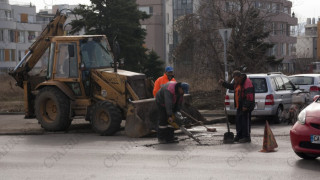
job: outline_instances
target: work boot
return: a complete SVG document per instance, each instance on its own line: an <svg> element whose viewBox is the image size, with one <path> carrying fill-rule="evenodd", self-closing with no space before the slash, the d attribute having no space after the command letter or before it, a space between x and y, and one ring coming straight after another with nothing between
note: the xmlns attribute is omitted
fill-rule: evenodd
<svg viewBox="0 0 320 180"><path fill-rule="evenodd" d="M239 142L240 137L238 135L234 137L234 142Z"/></svg>
<svg viewBox="0 0 320 180"><path fill-rule="evenodd" d="M162 143L166 141L167 133L167 128L158 128L157 135L158 140L159 144L161 141Z"/></svg>
<svg viewBox="0 0 320 180"><path fill-rule="evenodd" d="M167 129L166 133L167 131L166 141L169 143L178 143L178 138L174 136L174 128L167 128Z"/></svg>
<svg viewBox="0 0 320 180"><path fill-rule="evenodd" d="M239 143L251 143L251 138L250 137L247 137L239 139Z"/></svg>

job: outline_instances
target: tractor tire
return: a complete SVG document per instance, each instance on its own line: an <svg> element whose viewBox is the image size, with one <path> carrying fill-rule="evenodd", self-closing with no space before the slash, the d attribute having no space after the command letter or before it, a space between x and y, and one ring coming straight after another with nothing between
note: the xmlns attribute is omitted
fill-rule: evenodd
<svg viewBox="0 0 320 180"><path fill-rule="evenodd" d="M40 90L40 91L36 97L35 104L35 113L40 125L46 130L49 131L63 131L68 129L71 123L70 112L70 100L65 94L55 87L44 87L44 88Z"/></svg>
<svg viewBox="0 0 320 180"><path fill-rule="evenodd" d="M92 108L91 119L90 117L92 127L95 132L105 136L106 135L112 135L117 132L120 128L121 123L122 119L121 113L119 109L111 103L107 101L100 101L95 104Z"/></svg>

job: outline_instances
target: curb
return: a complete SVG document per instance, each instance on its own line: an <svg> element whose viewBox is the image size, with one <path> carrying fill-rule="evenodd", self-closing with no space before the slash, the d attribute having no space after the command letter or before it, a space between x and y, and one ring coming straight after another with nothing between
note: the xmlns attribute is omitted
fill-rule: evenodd
<svg viewBox="0 0 320 180"><path fill-rule="evenodd" d="M26 113L22 112L0 112L0 115L23 115Z"/></svg>

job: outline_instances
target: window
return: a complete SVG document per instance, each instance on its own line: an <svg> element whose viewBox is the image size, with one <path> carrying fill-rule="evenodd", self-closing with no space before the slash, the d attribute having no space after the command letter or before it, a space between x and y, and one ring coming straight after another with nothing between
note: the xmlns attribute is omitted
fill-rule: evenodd
<svg viewBox="0 0 320 180"><path fill-rule="evenodd" d="M18 42L20 43L24 43L25 41L25 33L23 31L19 31L17 32L18 38Z"/></svg>
<svg viewBox="0 0 320 180"><path fill-rule="evenodd" d="M15 49L3 49L2 52L2 57L1 61L15 61Z"/></svg>
<svg viewBox="0 0 320 180"><path fill-rule="evenodd" d="M0 62L3 62L5 59L5 54L4 56L5 52L4 54L4 49L0 49Z"/></svg>
<svg viewBox="0 0 320 180"><path fill-rule="evenodd" d="M278 48L277 44L274 44L273 49L272 47L271 55L276 56L278 55L277 50L277 46Z"/></svg>
<svg viewBox="0 0 320 180"><path fill-rule="evenodd" d="M263 9L263 4L264 6L263 2L257 1L255 3L255 8L262 9Z"/></svg>
<svg viewBox="0 0 320 180"><path fill-rule="evenodd" d="M141 25L141 29L147 30L147 25Z"/></svg>
<svg viewBox="0 0 320 180"><path fill-rule="evenodd" d="M276 23L274 22L272 22L271 27L272 25L271 30L272 30L271 33L272 35L276 35Z"/></svg>
<svg viewBox="0 0 320 180"><path fill-rule="evenodd" d="M240 7L239 3L235 2L225 2L225 7L226 11L239 11L241 7Z"/></svg>
<svg viewBox="0 0 320 180"><path fill-rule="evenodd" d="M266 79L264 78L250 78L250 80L251 80L254 87L255 93L264 93L268 92L267 84L266 83Z"/></svg>
<svg viewBox="0 0 320 180"><path fill-rule="evenodd" d="M289 14L288 7L284 7L284 11L283 9L284 13Z"/></svg>
<svg viewBox="0 0 320 180"><path fill-rule="evenodd" d="M284 84L285 88L288 90L293 90L294 88L294 86L293 85L287 77L282 77Z"/></svg>
<svg viewBox="0 0 320 180"><path fill-rule="evenodd" d="M7 10L5 12L5 16L7 20L11 20L12 16L11 18L11 11Z"/></svg>
<svg viewBox="0 0 320 180"><path fill-rule="evenodd" d="M36 35L36 33L32 31L29 31L28 34L28 42L30 43L34 42Z"/></svg>
<svg viewBox="0 0 320 180"><path fill-rule="evenodd" d="M19 61L24 57L26 53L24 52L27 52L23 50L19 50L18 53L18 59Z"/></svg>
<svg viewBox="0 0 320 180"><path fill-rule="evenodd" d="M153 7L145 6L141 6L140 8L139 6L139 11L145 12L146 14L151 15L153 14Z"/></svg>
<svg viewBox="0 0 320 180"><path fill-rule="evenodd" d="M275 90L285 90L285 85L281 77L275 77L275 81L277 89Z"/></svg>
<svg viewBox="0 0 320 180"><path fill-rule="evenodd" d="M279 24L280 26L279 34L282 35L280 34L285 34L285 26L284 28L285 24L281 23Z"/></svg>
<svg viewBox="0 0 320 180"><path fill-rule="evenodd" d="M20 22L24 23L28 23L28 14L20 14Z"/></svg>
<svg viewBox="0 0 320 180"><path fill-rule="evenodd" d="M78 77L78 66L76 54L76 44L74 43L60 43L58 47L58 60L56 63L56 77L62 78L73 77ZM73 56L70 56L72 55L68 53L72 52L69 50L73 50Z"/></svg>
<svg viewBox="0 0 320 180"><path fill-rule="evenodd" d="M28 21L29 23L33 23L34 21L34 16L29 15L28 17Z"/></svg>
<svg viewBox="0 0 320 180"><path fill-rule="evenodd" d="M313 85L314 83L314 77L300 76L294 76L296 77L292 77L291 80L294 84L299 85Z"/></svg>
<svg viewBox="0 0 320 180"><path fill-rule="evenodd" d="M2 29L0 29L0 41L4 41L4 35L3 37L4 30Z"/></svg>
<svg viewBox="0 0 320 180"><path fill-rule="evenodd" d="M9 42L16 42L15 33L15 31L13 30L9 30Z"/></svg>
<svg viewBox="0 0 320 180"><path fill-rule="evenodd" d="M276 3L272 3L272 7L271 12L275 13L277 8L277 4Z"/></svg>

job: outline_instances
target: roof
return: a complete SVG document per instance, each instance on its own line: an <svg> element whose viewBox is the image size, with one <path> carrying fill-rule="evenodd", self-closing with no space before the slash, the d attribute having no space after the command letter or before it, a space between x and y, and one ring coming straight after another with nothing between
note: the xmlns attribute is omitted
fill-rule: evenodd
<svg viewBox="0 0 320 180"><path fill-rule="evenodd" d="M320 75L320 74L294 74L296 75L292 75L289 77L296 76L304 76L315 77L319 77Z"/></svg>

